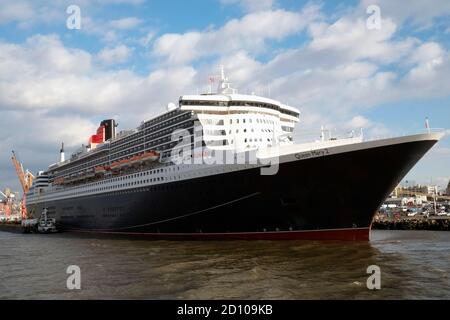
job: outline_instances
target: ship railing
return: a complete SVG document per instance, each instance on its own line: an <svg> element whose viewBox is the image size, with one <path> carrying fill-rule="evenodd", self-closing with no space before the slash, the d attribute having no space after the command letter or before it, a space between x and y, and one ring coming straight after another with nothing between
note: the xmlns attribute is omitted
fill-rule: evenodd
<svg viewBox="0 0 450 320"><path fill-rule="evenodd" d="M447 135L450 135L450 129L438 128L431 128L427 129L423 129L406 132L395 133L380 135L370 135L365 137L364 140L367 141L372 141L386 139L398 138L415 135L426 134L439 133L443 133Z"/></svg>
<svg viewBox="0 0 450 320"><path fill-rule="evenodd" d="M367 135L362 128L360 129L339 131L336 129L326 129L309 131L305 130L296 130L296 143L307 143L325 141L329 141L347 139L351 139L360 137L364 137L364 141L371 141L383 139L397 138L407 136L420 134L435 133L445 133L446 135L450 135L450 129L438 128L434 128L424 129L407 132L395 132L384 134L371 134L369 131Z"/></svg>
<svg viewBox="0 0 450 320"><path fill-rule="evenodd" d="M57 191L70 191L78 189L83 188L97 182L102 181L106 181L111 180L115 178L125 176L129 176L138 173L152 170L157 169L170 165L170 163L154 162L160 165L156 166L148 165L145 166L133 167L122 172L116 175L108 174L98 178L93 178L96 176L89 177L90 180L84 183L70 186L65 186L65 187L58 185L53 185L48 189L52 192ZM78 180L81 181L83 180Z"/></svg>
<svg viewBox="0 0 450 320"><path fill-rule="evenodd" d="M324 128L320 130L295 130L296 143L307 143L318 142L323 141L321 142L340 140L347 139L351 139L363 137L364 134L362 129L346 130L330 129L326 129Z"/></svg>

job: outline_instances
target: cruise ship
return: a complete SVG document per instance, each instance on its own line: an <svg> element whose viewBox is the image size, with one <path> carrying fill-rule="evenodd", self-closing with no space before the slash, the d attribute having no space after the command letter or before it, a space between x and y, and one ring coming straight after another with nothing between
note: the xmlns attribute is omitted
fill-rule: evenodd
<svg viewBox="0 0 450 320"><path fill-rule="evenodd" d="M365 141L361 133L354 132L339 138L322 132L314 142L294 143L294 128L301 118L298 109L266 97L240 94L234 89L222 70L216 90L203 94L181 96L177 104L170 103L164 113L142 123L134 130L116 132L116 121L111 119L102 121L96 133L90 137L84 145L67 159L62 145L59 161L40 172L26 197L28 215L36 217L45 209L49 217L54 218L64 231L142 235L157 239L207 239L285 240L292 239L369 240L372 220L379 206L411 168L443 137L443 133L433 132L394 138Z"/></svg>

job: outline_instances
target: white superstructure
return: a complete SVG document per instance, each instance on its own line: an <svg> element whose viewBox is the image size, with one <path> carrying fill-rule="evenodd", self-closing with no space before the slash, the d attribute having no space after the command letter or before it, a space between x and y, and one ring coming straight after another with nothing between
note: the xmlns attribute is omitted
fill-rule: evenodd
<svg viewBox="0 0 450 320"><path fill-rule="evenodd" d="M189 110L196 114L203 128L203 136L206 146L218 150L234 150L238 152L269 147L277 145L293 144L293 134L295 125L299 120L299 111L295 108L286 105L275 100L253 95L238 94L236 89L232 88L222 69L220 81L216 93L197 95L185 95L180 98L179 107L183 110Z"/></svg>

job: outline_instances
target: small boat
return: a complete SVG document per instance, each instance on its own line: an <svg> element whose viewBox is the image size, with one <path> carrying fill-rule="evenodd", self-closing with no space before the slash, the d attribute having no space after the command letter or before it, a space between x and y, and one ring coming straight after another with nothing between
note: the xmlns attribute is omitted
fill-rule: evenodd
<svg viewBox="0 0 450 320"><path fill-rule="evenodd" d="M58 185L64 185L65 183L65 181L63 177L61 177L56 179L55 179L53 183L53 184Z"/></svg>
<svg viewBox="0 0 450 320"><path fill-rule="evenodd" d="M132 166L140 165L141 163L141 159L142 155L136 155L134 156L129 160L129 164Z"/></svg>
<svg viewBox="0 0 450 320"><path fill-rule="evenodd" d="M44 234L53 233L57 233L58 231L56 224L56 219L54 218L48 218L47 211L45 207L43 211L41 214L41 216L37 225L37 232L40 233L46 233Z"/></svg>
<svg viewBox="0 0 450 320"><path fill-rule="evenodd" d="M142 159L143 160L146 162L153 162L159 160L160 156L161 155L157 152L155 151L148 151L143 154Z"/></svg>
<svg viewBox="0 0 450 320"><path fill-rule="evenodd" d="M95 167L95 174L98 175L103 175L107 173L105 172L107 172L109 168L105 166L97 166L99 167Z"/></svg>

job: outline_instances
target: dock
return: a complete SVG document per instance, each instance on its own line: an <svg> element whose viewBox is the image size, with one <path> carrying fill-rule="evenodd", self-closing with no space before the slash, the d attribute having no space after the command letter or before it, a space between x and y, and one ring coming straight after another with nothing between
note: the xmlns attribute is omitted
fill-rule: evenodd
<svg viewBox="0 0 450 320"><path fill-rule="evenodd" d="M23 233L23 229L21 225L22 224L6 223L0 223L0 232L4 232L19 233Z"/></svg>
<svg viewBox="0 0 450 320"><path fill-rule="evenodd" d="M379 220L375 219L372 225L372 229L379 230L421 230L444 231L450 231L450 217L442 216L444 217L434 216L427 218L426 217L420 218L412 218L390 219L381 219Z"/></svg>

